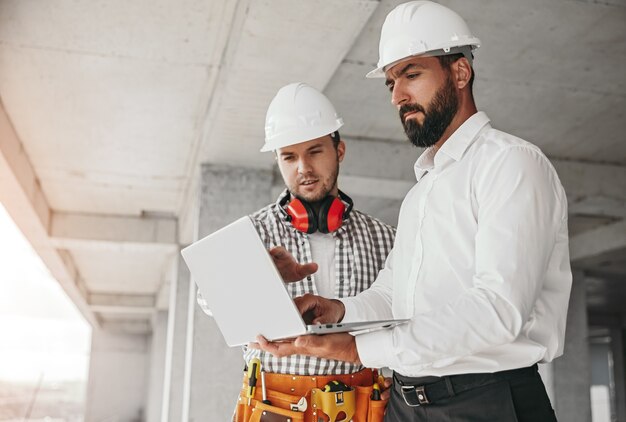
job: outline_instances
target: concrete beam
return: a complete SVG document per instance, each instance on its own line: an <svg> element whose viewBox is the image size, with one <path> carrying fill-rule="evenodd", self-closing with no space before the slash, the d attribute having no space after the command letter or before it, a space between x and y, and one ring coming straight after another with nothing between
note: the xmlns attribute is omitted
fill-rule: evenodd
<svg viewBox="0 0 626 422"><path fill-rule="evenodd" d="M152 332L151 320L139 320L133 321L125 320L123 321L102 321L101 324L102 331L113 334L145 335Z"/></svg>
<svg viewBox="0 0 626 422"><path fill-rule="evenodd" d="M597 215L616 217L626 217L626 166L621 166L591 163L550 158L565 189L570 206L570 214ZM367 178L355 183L357 188L365 181L385 180L385 189L390 181L415 182L413 165L423 150L413 147L410 143L371 138L356 138L348 135L343 137L346 147L346 157L341 166L341 175L346 176ZM402 190L401 184L392 188ZM374 189L373 194L377 195L381 193Z"/></svg>
<svg viewBox="0 0 626 422"><path fill-rule="evenodd" d="M590 196L569 204L569 214L574 215L581 215L598 216L622 218L626 218L626 198L612 198L600 196Z"/></svg>
<svg viewBox="0 0 626 422"><path fill-rule="evenodd" d="M364 187L372 186L372 189L366 189L366 196L378 196L387 198L402 199L401 193L408 191L407 187L415 183L414 164L423 150L415 147L408 143L374 138L358 138L349 136L342 137L347 146L345 159L341 166L340 174L345 183L340 185L346 189L352 184L360 194ZM550 158L566 191L570 205L570 214L599 215L618 217L626 217L626 167L565 160ZM608 179L612 183L605 183Z"/></svg>
<svg viewBox="0 0 626 422"><path fill-rule="evenodd" d="M400 200L404 199L409 190L415 185L415 181L394 180L381 178L376 178L346 175L341 175L338 182L342 189L354 196L361 196Z"/></svg>
<svg viewBox="0 0 626 422"><path fill-rule="evenodd" d="M346 145L346 154L341 166L341 175L361 176L376 179L400 180L415 183L414 164L424 149L415 147L407 141L403 142L372 138L357 138L349 136L341 136Z"/></svg>
<svg viewBox="0 0 626 422"><path fill-rule="evenodd" d="M71 255L67 250L61 249L56 249L56 254L57 252L59 258L62 262L69 277L73 281L76 288L85 302L86 304L89 293L88 288L77 267Z"/></svg>
<svg viewBox="0 0 626 422"><path fill-rule="evenodd" d="M88 302L91 308L95 312L109 314L128 314L151 315L156 311L156 299L154 295L140 295L93 293L88 295Z"/></svg>
<svg viewBox="0 0 626 422"><path fill-rule="evenodd" d="M400 180L396 180L348 175L339 175L338 182L339 188L347 194L352 197L362 196L363 197L392 199L393 200L403 200L408 191L414 186L415 182ZM275 179L271 189L271 201L275 200L285 187L281 179Z"/></svg>
<svg viewBox="0 0 626 422"><path fill-rule="evenodd" d="M2 104L0 101L0 201L40 258L82 314L94 327L98 327L98 321L93 312L89 307L85 298L86 289L69 253L58 251L48 237L48 229L52 212L34 169Z"/></svg>
<svg viewBox="0 0 626 422"><path fill-rule="evenodd" d="M50 219L49 234L58 247L100 247L113 244L117 247L121 244L136 245L164 245L168 246L177 245L178 241L177 226L177 219L172 217L128 216L98 215L58 212L53 212Z"/></svg>
<svg viewBox="0 0 626 422"><path fill-rule="evenodd" d="M600 227L580 234L575 236L570 239L570 260L573 262L579 260L596 256L618 249L626 247L626 220L622 220L618 222L606 225Z"/></svg>
<svg viewBox="0 0 626 422"><path fill-rule="evenodd" d="M613 165L589 163L576 161L563 160L550 158L559 176L567 194L570 204L574 204L581 201L589 199L600 198L600 201L619 201L623 203L626 198L626 167Z"/></svg>
<svg viewBox="0 0 626 422"><path fill-rule="evenodd" d="M151 317L156 311L156 307L132 307L120 305L93 305L91 307L92 311L105 315L120 314L120 315L129 316L133 315Z"/></svg>

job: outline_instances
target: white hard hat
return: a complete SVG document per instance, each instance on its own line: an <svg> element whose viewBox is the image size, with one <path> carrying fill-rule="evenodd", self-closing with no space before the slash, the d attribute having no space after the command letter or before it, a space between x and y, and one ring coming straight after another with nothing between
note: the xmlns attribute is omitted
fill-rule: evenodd
<svg viewBox="0 0 626 422"><path fill-rule="evenodd" d="M261 151L272 151L287 146L315 139L336 132L343 124L343 120L338 115L332 103L320 92L305 83L292 83L280 89L270 104L266 115L265 128L265 143Z"/></svg>
<svg viewBox="0 0 626 422"><path fill-rule="evenodd" d="M384 71L401 60L415 55L435 56L462 53L471 61L471 51L480 47L480 40L473 35L462 17L452 10L437 3L429 1L412 1L399 5L388 14L382 28L379 49L379 60L376 69L369 72L365 77L369 78L384 77Z"/></svg>

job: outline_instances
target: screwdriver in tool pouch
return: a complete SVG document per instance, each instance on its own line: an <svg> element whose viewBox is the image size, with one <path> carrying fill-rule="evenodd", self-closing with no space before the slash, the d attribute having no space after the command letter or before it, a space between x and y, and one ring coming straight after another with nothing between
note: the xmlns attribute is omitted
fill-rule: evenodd
<svg viewBox="0 0 626 422"><path fill-rule="evenodd" d="M381 400L381 392L380 387L378 383L374 383L371 397L371 400L377 401Z"/></svg>
<svg viewBox="0 0 626 422"><path fill-rule="evenodd" d="M246 395L248 398L248 405L250 405L252 397L254 397L255 392L256 388L256 384L259 377L260 371L261 362L258 358L254 358L249 361L248 366L248 372L247 377L248 385Z"/></svg>
<svg viewBox="0 0 626 422"><path fill-rule="evenodd" d="M265 381L265 372L263 369L261 372L261 377L262 397L262 403L269 405L271 405L271 403L267 398L266 388Z"/></svg>

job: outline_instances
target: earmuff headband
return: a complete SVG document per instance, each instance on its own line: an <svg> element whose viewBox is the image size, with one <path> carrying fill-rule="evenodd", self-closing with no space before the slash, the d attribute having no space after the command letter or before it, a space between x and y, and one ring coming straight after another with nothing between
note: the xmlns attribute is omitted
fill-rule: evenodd
<svg viewBox="0 0 626 422"><path fill-rule="evenodd" d="M332 196L328 196L321 201L318 214L316 213L312 205L306 201L298 198L291 199L291 195L289 192L280 200L279 205L280 209L287 221L291 222L294 228L300 231L310 234L319 231L323 233L327 233L335 231L341 227L343 220L347 219L353 207L353 200L343 192L339 191L339 198Z"/></svg>

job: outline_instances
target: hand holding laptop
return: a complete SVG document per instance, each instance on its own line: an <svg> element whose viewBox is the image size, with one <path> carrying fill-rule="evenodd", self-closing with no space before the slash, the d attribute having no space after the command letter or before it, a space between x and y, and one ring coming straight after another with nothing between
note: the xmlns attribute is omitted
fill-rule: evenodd
<svg viewBox="0 0 626 422"><path fill-rule="evenodd" d="M259 335L256 343L250 343L248 347L266 351L277 357L282 357L295 354L308 355L356 363L360 363L353 335L346 333L338 333L321 336L300 336L289 342L269 341L264 337ZM307 324L317 324L338 323L343 318L345 311L344 305L340 301L310 294L294 298L294 302L300 313Z"/></svg>
<svg viewBox="0 0 626 422"><path fill-rule="evenodd" d="M361 364L357 350L354 336L347 333L337 333L320 336L300 336L296 338L294 342L287 343L275 342L271 342L262 336L257 336L257 343L250 343L247 347L263 350L270 353L275 356L282 357L297 354L315 356Z"/></svg>

